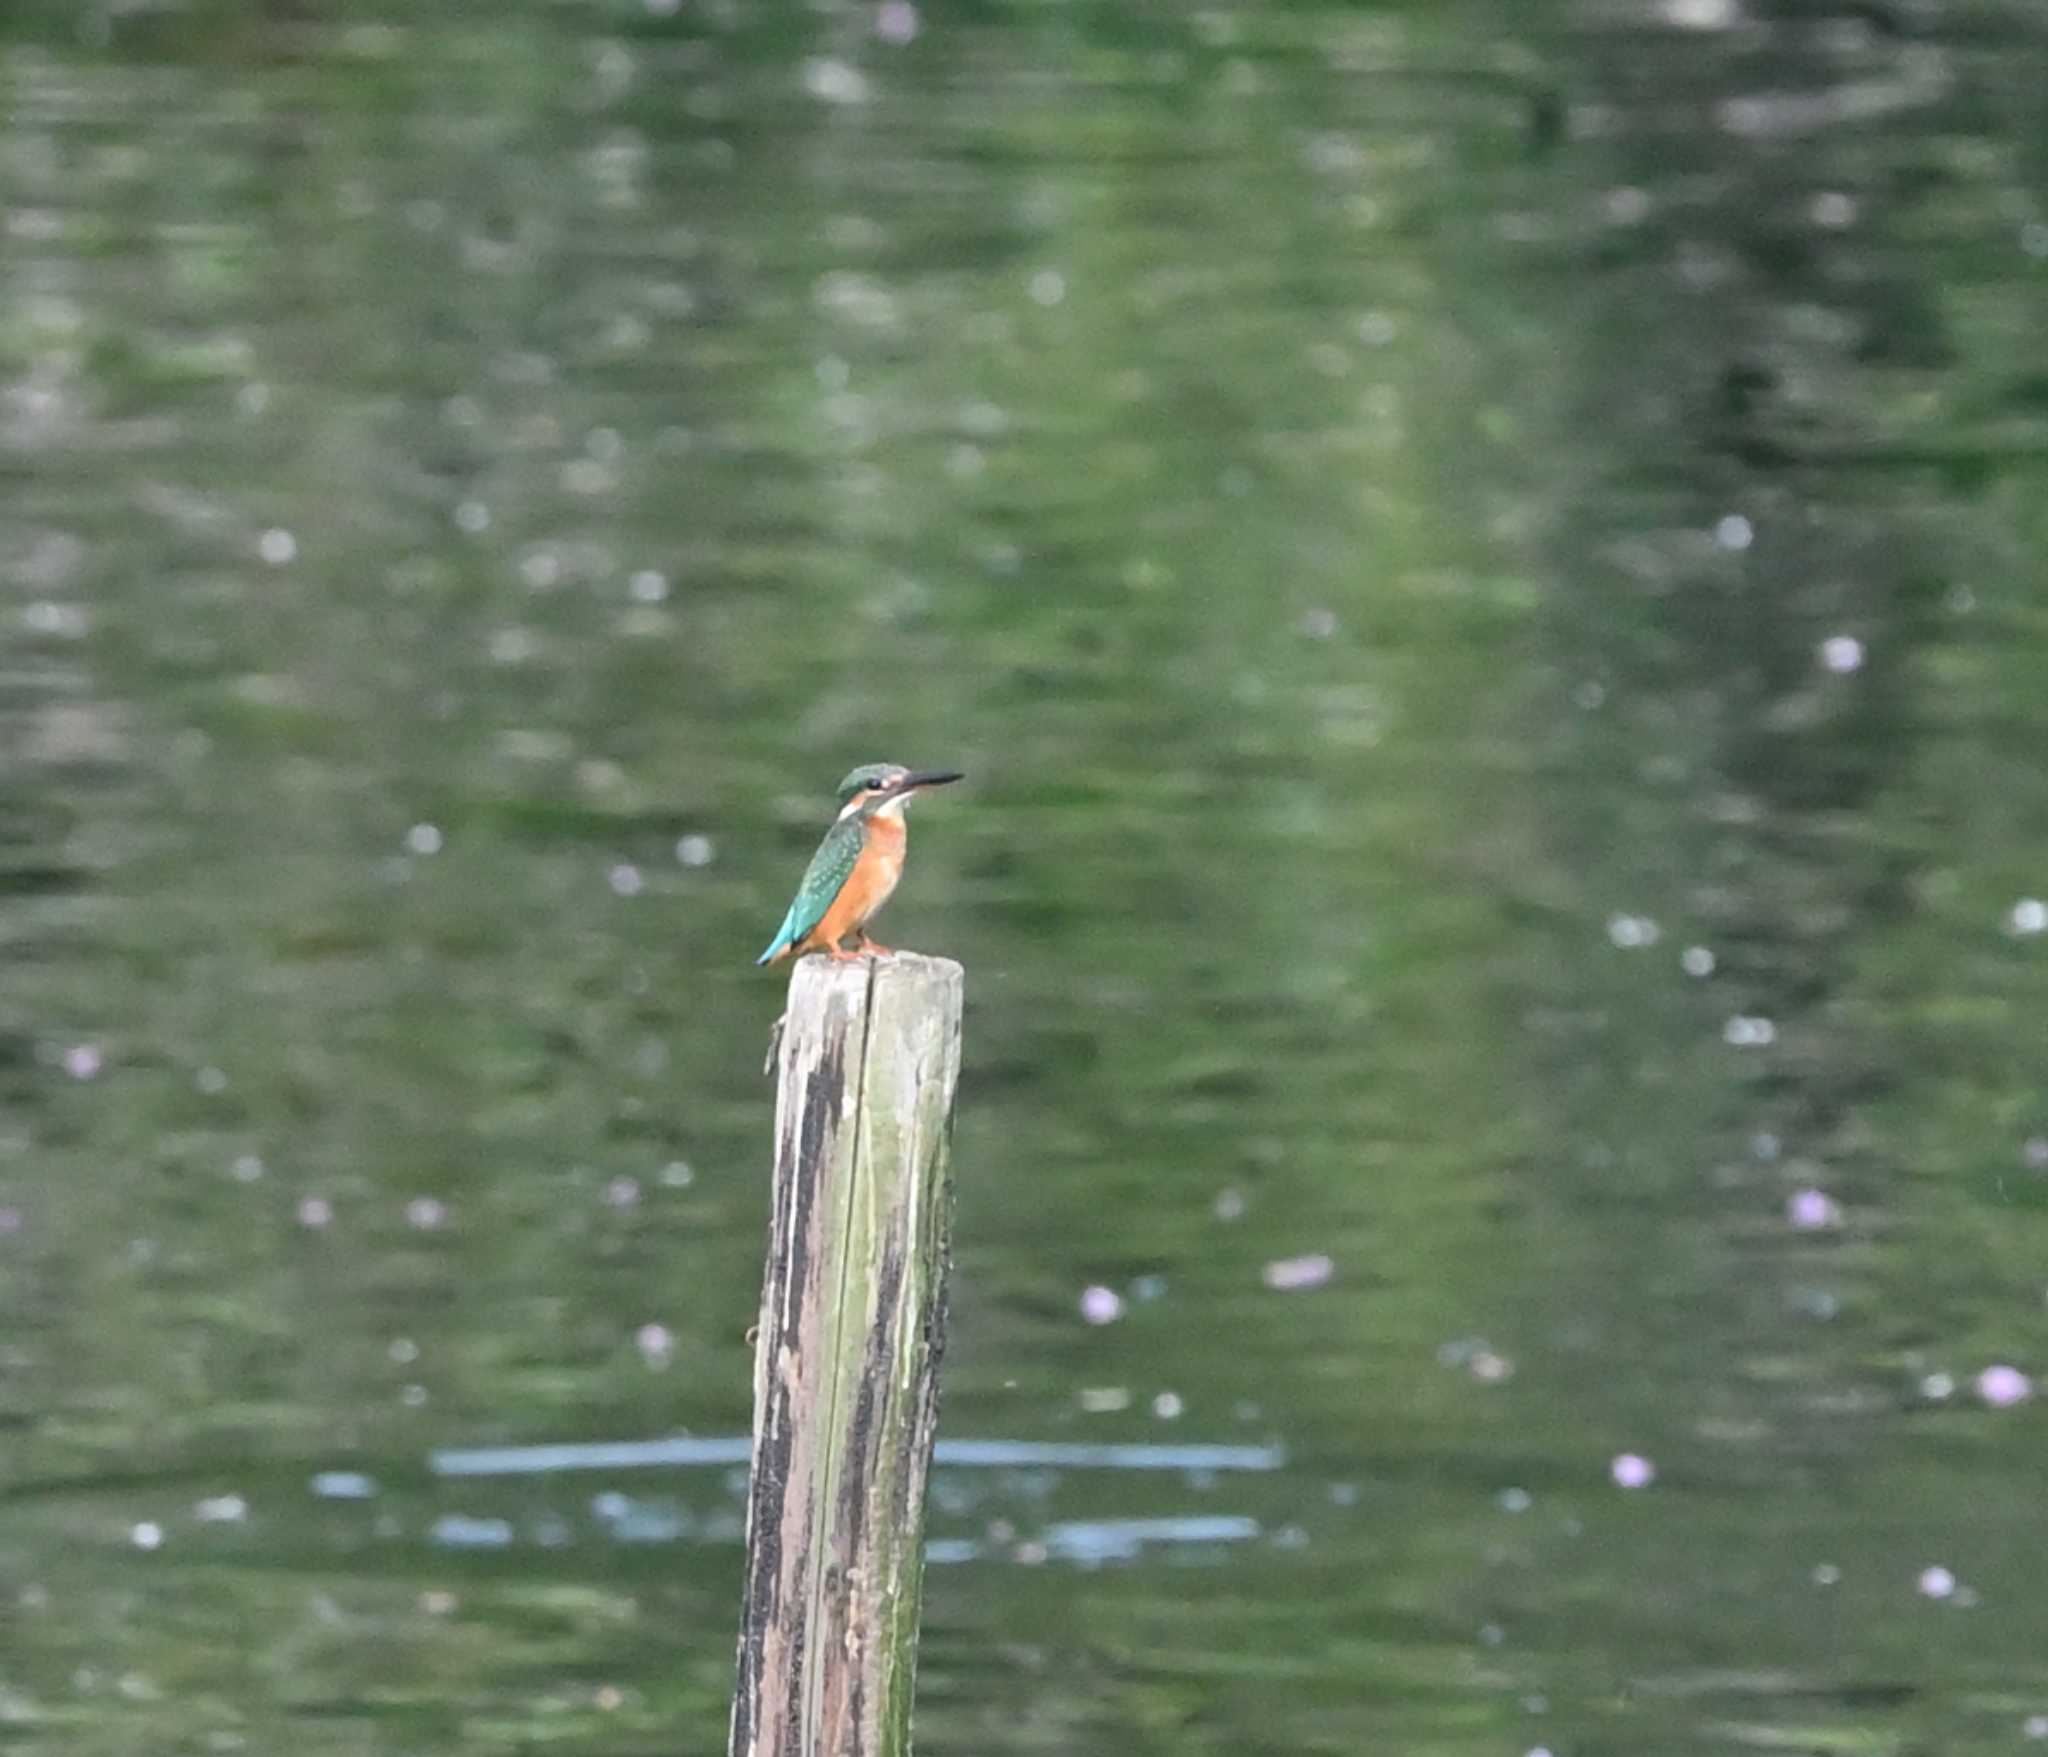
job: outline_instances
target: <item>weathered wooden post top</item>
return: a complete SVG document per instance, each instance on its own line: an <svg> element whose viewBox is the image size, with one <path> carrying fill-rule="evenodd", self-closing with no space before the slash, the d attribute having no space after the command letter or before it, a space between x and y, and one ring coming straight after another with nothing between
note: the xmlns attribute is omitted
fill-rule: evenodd
<svg viewBox="0 0 2048 1757"><path fill-rule="evenodd" d="M943 1345L950 1203L948 1137L960 1052L963 970L950 960L901 954L844 961L813 955L796 963L780 1043L772 1213L754 1368L755 1405L744 1600L730 1757L903 1757L909 1751L926 1485L936 1426L937 1372Z"/></svg>

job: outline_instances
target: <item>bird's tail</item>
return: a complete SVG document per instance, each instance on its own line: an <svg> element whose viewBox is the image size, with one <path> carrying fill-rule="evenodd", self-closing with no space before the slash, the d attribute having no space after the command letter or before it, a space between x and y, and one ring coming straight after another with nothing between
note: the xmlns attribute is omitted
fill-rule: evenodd
<svg viewBox="0 0 2048 1757"><path fill-rule="evenodd" d="M793 928L794 907L786 916L768 946L756 960L757 966L766 965L773 962L788 950L794 939Z"/></svg>

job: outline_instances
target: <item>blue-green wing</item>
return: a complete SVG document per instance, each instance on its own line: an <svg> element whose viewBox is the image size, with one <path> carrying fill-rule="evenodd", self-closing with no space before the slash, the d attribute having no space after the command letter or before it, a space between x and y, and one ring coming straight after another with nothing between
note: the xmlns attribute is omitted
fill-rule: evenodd
<svg viewBox="0 0 2048 1757"><path fill-rule="evenodd" d="M864 844L864 831L857 818L838 821L828 831L808 867L781 926L756 963L765 964L785 948L800 941L816 927L853 870Z"/></svg>

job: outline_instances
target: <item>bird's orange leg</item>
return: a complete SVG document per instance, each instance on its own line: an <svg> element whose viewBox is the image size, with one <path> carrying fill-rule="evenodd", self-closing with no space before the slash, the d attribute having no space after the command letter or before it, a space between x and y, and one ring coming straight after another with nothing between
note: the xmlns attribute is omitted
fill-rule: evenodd
<svg viewBox="0 0 2048 1757"><path fill-rule="evenodd" d="M831 936L823 930L824 924L815 930L789 950L798 958L818 953L822 953L835 962L848 962L857 960L862 954L858 949L849 951L842 948L839 936Z"/></svg>
<svg viewBox="0 0 2048 1757"><path fill-rule="evenodd" d="M894 957L894 950L873 939L862 928L855 930L856 944L855 955L869 955Z"/></svg>
<svg viewBox="0 0 2048 1757"><path fill-rule="evenodd" d="M857 955L846 951L842 948L839 937L815 931L802 944L801 951L809 954L822 953L834 962L848 961Z"/></svg>

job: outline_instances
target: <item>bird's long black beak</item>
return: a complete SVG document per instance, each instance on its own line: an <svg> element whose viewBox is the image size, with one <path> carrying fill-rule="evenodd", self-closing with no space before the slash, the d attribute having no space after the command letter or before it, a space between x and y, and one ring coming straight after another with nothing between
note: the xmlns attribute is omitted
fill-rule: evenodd
<svg viewBox="0 0 2048 1757"><path fill-rule="evenodd" d="M963 771L914 771L904 776L898 784L901 789L906 791L926 787L948 784L964 778Z"/></svg>

